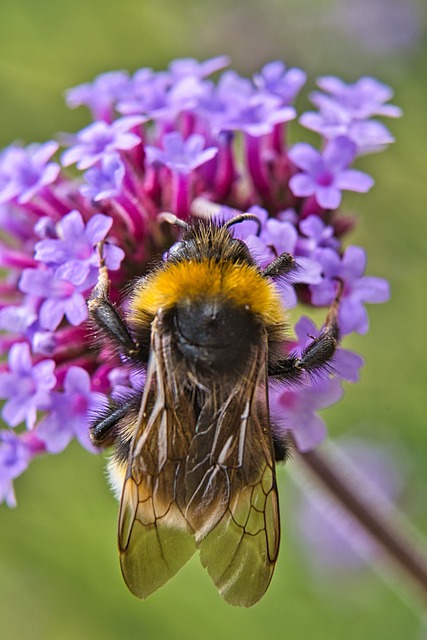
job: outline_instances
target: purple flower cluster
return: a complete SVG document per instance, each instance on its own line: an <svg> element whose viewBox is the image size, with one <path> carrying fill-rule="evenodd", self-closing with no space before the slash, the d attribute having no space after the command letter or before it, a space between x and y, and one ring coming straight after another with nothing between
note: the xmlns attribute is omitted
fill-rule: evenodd
<svg viewBox="0 0 427 640"><path fill-rule="evenodd" d="M284 251L294 254L299 267L295 276L282 285L283 300L289 309L299 303L327 308L335 294L337 277L344 287L339 319L341 335L369 330L365 303L383 302L390 296L386 281L365 275L366 257L363 248L343 245L344 234L353 226L339 210L344 189L365 193L372 187L373 178L352 167L360 154L384 148L393 138L384 125L372 117L400 115L398 108L388 104L392 90L369 77L350 85L331 77L321 78L311 98L317 110L301 115L299 123L321 134L318 149L303 142L290 146L286 138L290 121L297 128L294 100L307 79L304 72L277 61L268 64L250 80L229 69L226 56L199 63L192 59L176 60L162 73L144 67L131 76L124 72L107 73L67 92L69 107L88 106L94 120L80 132L67 138L67 148L61 151L55 141L23 147L12 145L0 154L0 266L5 274L0 284L0 350L9 357L0 367L0 397L5 400L1 414L6 426L0 433L0 499L14 505L13 482L37 454L62 451L73 437L90 450L87 429L88 415L106 405L110 396L141 385L141 379L103 345L93 348L87 324L87 300L97 279L99 264L98 244L104 241L106 264L110 272L112 300L119 301L125 286L170 248L172 229L158 215L167 210L184 219L192 215L217 215L222 219L250 210L260 218L261 230L251 220L235 227L235 233L245 240L262 267ZM340 348L330 374L296 389L274 388L270 407L275 421L283 430L292 429L301 451L311 448L323 439L326 428L316 412L341 398L343 380L356 381L362 361L359 356ZM302 318L288 347L297 353L318 330L308 318Z"/></svg>

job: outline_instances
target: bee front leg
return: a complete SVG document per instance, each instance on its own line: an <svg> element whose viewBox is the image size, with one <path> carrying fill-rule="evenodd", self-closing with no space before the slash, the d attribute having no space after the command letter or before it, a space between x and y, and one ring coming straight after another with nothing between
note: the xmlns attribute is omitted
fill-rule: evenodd
<svg viewBox="0 0 427 640"><path fill-rule="evenodd" d="M298 270L298 265L292 255L288 253L283 253L277 257L262 271L262 276L272 278L285 276L290 273L294 271Z"/></svg>
<svg viewBox="0 0 427 640"><path fill-rule="evenodd" d="M282 381L297 382L302 379L305 373L314 374L325 369L332 359L338 347L340 338L338 322L338 316L339 302L342 294L343 286L342 282L338 280L338 286L335 298L331 305L324 325L318 337L314 338L312 342L307 346L299 357L290 355L270 365L268 373L271 377Z"/></svg>
<svg viewBox="0 0 427 640"><path fill-rule="evenodd" d="M134 341L126 325L113 304L109 298L110 283L102 249L102 242L98 247L100 259L100 265L98 281L92 292L88 302L89 315L94 322L101 330L112 342L122 354L131 358L138 354L138 346Z"/></svg>

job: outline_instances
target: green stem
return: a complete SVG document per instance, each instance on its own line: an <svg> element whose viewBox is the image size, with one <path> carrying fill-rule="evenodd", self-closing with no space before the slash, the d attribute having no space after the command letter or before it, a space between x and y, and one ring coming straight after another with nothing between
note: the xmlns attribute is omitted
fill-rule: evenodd
<svg viewBox="0 0 427 640"><path fill-rule="evenodd" d="M427 554L424 543L401 514L384 498L380 498L377 491L369 491L370 483L363 480L359 472L350 465L333 447L329 446L320 450L296 454L297 459L336 501L359 522L370 536L385 553L392 563L400 568L417 588L423 600L427 602Z"/></svg>

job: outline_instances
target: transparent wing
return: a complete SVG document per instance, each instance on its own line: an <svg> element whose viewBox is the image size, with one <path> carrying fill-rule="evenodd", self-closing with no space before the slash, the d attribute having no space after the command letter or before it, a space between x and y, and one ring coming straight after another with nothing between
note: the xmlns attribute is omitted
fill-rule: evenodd
<svg viewBox="0 0 427 640"><path fill-rule="evenodd" d="M184 516L178 497L178 487L182 482L186 460L195 427L194 409L182 391L177 388L170 361L167 339L154 323L152 331L152 344L146 382L136 429L131 446L127 471L120 504L118 537L121 566L125 581L131 591L138 597L144 599L168 581L188 560L196 549L193 533Z"/></svg>
<svg viewBox="0 0 427 640"><path fill-rule="evenodd" d="M280 528L273 448L269 423L266 389L265 363L266 347L259 347L252 355L246 372L231 389L217 385L215 392L208 395L197 422L196 433L190 448L185 472L186 492L186 504L185 517L194 531L202 562L224 599L232 605L250 606L256 603L266 591L272 576L279 549Z"/></svg>

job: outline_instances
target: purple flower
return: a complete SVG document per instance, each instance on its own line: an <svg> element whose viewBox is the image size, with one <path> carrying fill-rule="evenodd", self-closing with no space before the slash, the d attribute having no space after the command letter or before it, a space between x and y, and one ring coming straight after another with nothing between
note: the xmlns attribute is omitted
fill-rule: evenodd
<svg viewBox="0 0 427 640"><path fill-rule="evenodd" d="M70 281L57 278L54 269L25 269L22 274L19 285L21 292L30 293L43 299L39 311L39 321L42 328L53 331L59 327L64 315L72 326L78 326L88 318L88 314L86 302L83 292L95 284L96 280L90 284L87 280L83 285L77 286Z"/></svg>
<svg viewBox="0 0 427 640"><path fill-rule="evenodd" d="M130 129L137 127L145 121L144 117L136 116L119 118L111 125L103 121L97 121L88 126L79 133L76 137L76 143L63 153L61 159L63 166L68 166L72 164L76 164L79 170L87 169L103 159L104 156L115 151L124 150L129 150L142 143L140 136L130 132Z"/></svg>
<svg viewBox="0 0 427 640"><path fill-rule="evenodd" d="M306 112L300 118L300 123L307 128L315 131L329 140L341 136L345 136L351 140L356 144L358 154L365 154L379 151L389 144L394 142L394 138L386 127L381 123L374 120L356 120L342 107L334 103L327 103L322 105L320 112Z"/></svg>
<svg viewBox="0 0 427 640"><path fill-rule="evenodd" d="M225 114L220 127L225 130L240 130L254 137L258 137L271 133L275 125L292 120L297 116L294 107L282 106L282 101L275 96L255 92L252 96L240 95L239 99L229 104L227 113Z"/></svg>
<svg viewBox="0 0 427 640"><path fill-rule="evenodd" d="M254 75L254 83L257 88L261 90L277 96L281 98L283 104L288 105L292 103L307 79L307 74L298 68L287 69L283 62L279 61L274 61L265 65L259 74Z"/></svg>
<svg viewBox="0 0 427 640"><path fill-rule="evenodd" d="M23 212L19 207L9 203L6 205L0 205L0 226L2 233L12 237L12 238L22 242L31 241L33 238L34 225L37 217L32 215L27 212Z"/></svg>
<svg viewBox="0 0 427 640"><path fill-rule="evenodd" d="M289 156L292 162L303 171L291 177L289 184L291 190L297 197L305 197L314 195L319 205L325 209L336 209L341 201L341 190L348 190L366 193L372 186L374 182L370 176L362 172L347 168L356 156L356 144L345 137L338 137L328 143L322 154L306 143L295 144L289 152Z"/></svg>
<svg viewBox="0 0 427 640"><path fill-rule="evenodd" d="M400 117L402 113L401 109L393 105L384 104L393 97L393 92L391 88L375 79L370 77L363 77L353 84L347 84L337 77L331 76L325 76L318 78L317 83L320 88L330 94L332 98L325 95L319 92L313 92L310 97L313 102L319 109L333 101L337 103L345 109L353 118L360 119L366 119L376 115L392 117Z"/></svg>
<svg viewBox="0 0 427 640"><path fill-rule="evenodd" d="M145 149L148 162L152 164L163 164L173 171L182 175L186 175L190 173L195 169L214 157L218 152L217 147L211 147L205 148L205 140L203 136L196 134L191 135L188 139L184 140L182 136L179 132L174 132L165 135L163 139L163 149L147 145Z"/></svg>
<svg viewBox="0 0 427 640"><path fill-rule="evenodd" d="M193 58L187 58L177 59L171 62L169 66L169 69L173 78L181 78L187 76L191 76L201 78L205 77L229 65L230 61L229 57L224 55L225 56L219 56L200 62Z"/></svg>
<svg viewBox="0 0 427 640"><path fill-rule="evenodd" d="M25 334L29 328L37 319L37 315L35 301L28 295L26 299L21 305L9 305L0 310L0 329L19 334Z"/></svg>
<svg viewBox="0 0 427 640"><path fill-rule="evenodd" d="M123 94L125 94L129 84L129 76L127 72L121 71L115 71L101 74L91 83L82 84L71 89L66 92L66 102L69 107L74 108L83 105L87 106L91 111L95 120L104 120L110 123L113 113L113 108L116 102L118 102Z"/></svg>
<svg viewBox="0 0 427 640"><path fill-rule="evenodd" d="M59 146L56 142L51 141L43 144L37 144L31 145L25 149L12 146L2 154L0 165L0 204L16 199L18 203L25 204L45 187L53 183L59 175L60 167L57 163L48 162Z"/></svg>
<svg viewBox="0 0 427 640"><path fill-rule="evenodd" d="M42 420L37 429L37 435L45 444L47 450L51 453L58 453L67 447L70 441L75 438L88 450L93 451L93 447L90 442L89 435L88 422L90 415L96 415L108 406L108 399L104 394L92 391L90 377L87 371L80 367L71 366L66 373L63 392L52 392L51 397L50 413Z"/></svg>
<svg viewBox="0 0 427 640"><path fill-rule="evenodd" d="M23 439L12 431L6 430L0 430L0 503L5 502L10 507L16 507L16 500L13 485L13 480L25 471L30 461L30 453Z"/></svg>
<svg viewBox="0 0 427 640"><path fill-rule="evenodd" d="M324 421L317 415L317 411L336 403L342 396L341 379L356 383L359 378L359 370L363 364L363 360L359 355L339 347L330 366L330 372L323 375L310 378L307 374L303 387L296 389L274 388L270 390L270 406L274 424L281 430L291 430L299 451L307 451L317 446L326 437L326 427ZM292 353L299 356L312 340L319 335L319 331L311 320L306 317L302 317L295 326L298 342L292 345Z"/></svg>
<svg viewBox="0 0 427 640"><path fill-rule="evenodd" d="M54 360L43 360L33 365L28 344L20 343L12 346L8 359L9 371L0 372L0 397L7 400L2 410L2 416L8 425L14 427L25 420L27 429L32 429L36 421L37 409L47 409L50 399L50 390L55 386L56 380L54 373L55 364Z"/></svg>
<svg viewBox="0 0 427 640"><path fill-rule="evenodd" d="M366 265L366 253L361 247L349 246L341 257L334 251L330 249L320 249L314 254L323 266L324 278L320 284L311 285L312 303L319 306L330 305L336 293L336 281L338 277L344 284L344 288L339 310L339 322L342 335L355 331L362 334L366 333L369 327L367 313L363 303L379 303L387 301L390 295L388 282L381 278L364 276Z"/></svg>
<svg viewBox="0 0 427 640"><path fill-rule="evenodd" d="M343 393L339 379L322 379L297 389L274 388L270 390L270 410L273 423L279 431L281 438L287 430L291 431L299 451L303 452L314 448L324 440L327 432L325 423L317 414L318 410L325 408L337 402L342 397Z"/></svg>
<svg viewBox="0 0 427 640"><path fill-rule="evenodd" d="M113 198L119 195L121 190L125 173L125 166L117 153L113 153L104 156L101 163L101 167L95 166L85 172L84 177L87 182L80 187L80 194L91 199L95 202L99 202L105 199Z"/></svg>
<svg viewBox="0 0 427 640"><path fill-rule="evenodd" d="M117 105L117 110L123 114L141 114L149 116L149 117L162 114L169 109L168 100L168 89L170 86L170 81L169 74L165 73L157 75L149 68L143 68L136 71L130 81L128 90Z"/></svg>
<svg viewBox="0 0 427 640"><path fill-rule="evenodd" d="M121 400L128 395L137 391L141 391L144 387L146 377L144 371L132 369L122 365L122 366L115 368L110 371L108 377L112 390L111 397Z"/></svg>
<svg viewBox="0 0 427 640"><path fill-rule="evenodd" d="M21 305L13 305L5 306L0 312L0 329L7 331L12 335L16 335L24 337L30 342L34 354L53 355L57 343L56 336L40 327L37 311L39 304L39 299L34 296L28 295L23 300Z"/></svg>
<svg viewBox="0 0 427 640"><path fill-rule="evenodd" d="M102 214L94 214L85 225L81 215L78 211L72 211L63 218L57 226L58 239L46 239L39 242L35 245L35 259L50 266L55 265L55 276L60 280L66 280L77 286L83 285L87 288L92 285L86 281L96 279L99 266L99 256L96 248L97 244L104 240L113 223L112 218ZM113 245L105 245L104 254L106 265L110 270L117 270L124 256L123 250Z"/></svg>
<svg viewBox="0 0 427 640"><path fill-rule="evenodd" d="M299 222L299 229L302 234L298 238L296 249L298 255L312 256L317 248L322 248L327 247L338 250L339 246L339 241L334 235L334 230L332 226L326 225L319 216L311 215Z"/></svg>
<svg viewBox="0 0 427 640"><path fill-rule="evenodd" d="M196 108L206 93L208 85L197 75L189 75L184 73L174 78L168 73L155 74L151 69L139 69L132 78L128 92L117 105L117 110L124 114L141 114L160 123L172 123L179 113L186 110L190 111Z"/></svg>

